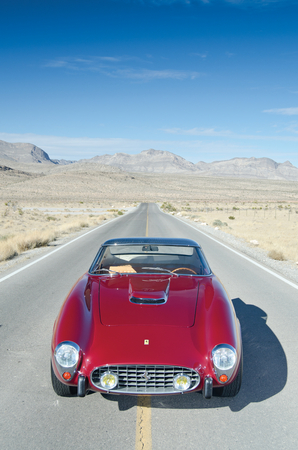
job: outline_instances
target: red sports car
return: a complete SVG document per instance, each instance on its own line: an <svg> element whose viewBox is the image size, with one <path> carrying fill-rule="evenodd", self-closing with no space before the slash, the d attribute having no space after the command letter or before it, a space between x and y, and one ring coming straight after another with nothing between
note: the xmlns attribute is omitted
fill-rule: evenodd
<svg viewBox="0 0 298 450"><path fill-rule="evenodd" d="M54 324L52 343L52 361L51 372L54 391L61 396L77 395L83 398L87 391L98 391L102 393L137 395L164 395L201 391L206 399L214 395L231 397L238 393L241 385L243 361L240 323L236 316L232 303L217 277L213 274L200 247L196 242L186 239L146 238L126 238L109 240L102 245L88 272L80 278L68 295Z"/></svg>

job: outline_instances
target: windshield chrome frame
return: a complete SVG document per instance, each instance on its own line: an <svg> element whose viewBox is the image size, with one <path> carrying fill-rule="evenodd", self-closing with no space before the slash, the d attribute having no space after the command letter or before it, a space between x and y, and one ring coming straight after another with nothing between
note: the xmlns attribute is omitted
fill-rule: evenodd
<svg viewBox="0 0 298 450"><path fill-rule="evenodd" d="M145 272L139 273L119 272L102 274L94 273L94 270L97 263L102 254L107 247L114 248L118 246L118 245L130 247L137 246L141 243L122 243L120 244L112 244L102 245L96 255L88 271L89 274L93 276L107 277L126 276L132 276L155 275L164 275L180 277L209 277L213 275L213 273L202 249L199 245L195 246L191 246L175 244L161 244L165 247L191 247L197 250L198 254L200 252L204 263L209 270L209 274L178 274L170 272Z"/></svg>

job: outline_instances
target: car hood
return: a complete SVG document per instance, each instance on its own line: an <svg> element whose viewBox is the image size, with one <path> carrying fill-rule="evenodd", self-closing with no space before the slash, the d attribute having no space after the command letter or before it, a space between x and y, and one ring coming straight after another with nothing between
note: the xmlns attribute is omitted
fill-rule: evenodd
<svg viewBox="0 0 298 450"><path fill-rule="evenodd" d="M101 323L106 326L129 325L151 325L183 327L191 327L194 323L198 293L198 281L197 277L185 276L176 277L165 275L166 276L154 275L150 276L123 276L120 278L108 278L100 281L99 297L100 317Z"/></svg>

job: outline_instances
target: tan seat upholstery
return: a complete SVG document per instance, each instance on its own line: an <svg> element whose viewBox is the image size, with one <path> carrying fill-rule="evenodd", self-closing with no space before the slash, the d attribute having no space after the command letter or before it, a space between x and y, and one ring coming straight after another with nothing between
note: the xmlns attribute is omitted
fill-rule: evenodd
<svg viewBox="0 0 298 450"><path fill-rule="evenodd" d="M109 270L114 271L120 273L136 273L136 272L131 265L123 265L121 266L111 266L110 265Z"/></svg>

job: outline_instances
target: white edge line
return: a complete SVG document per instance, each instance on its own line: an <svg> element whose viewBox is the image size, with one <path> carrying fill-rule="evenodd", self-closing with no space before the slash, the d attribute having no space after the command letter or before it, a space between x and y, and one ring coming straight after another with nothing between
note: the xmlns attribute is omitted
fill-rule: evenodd
<svg viewBox="0 0 298 450"><path fill-rule="evenodd" d="M179 218L175 217L174 218L194 229L208 238L214 241L234 253L258 267L262 269L272 275L294 288L298 290L298 285L277 274L271 270L258 263L252 259L246 256L226 245L222 243L221 242L200 230L196 227L186 222Z"/></svg>
<svg viewBox="0 0 298 450"><path fill-rule="evenodd" d="M34 261L21 268L2 278L0 278L0 283L6 280L20 272L39 262L57 252L76 241L97 230L102 227L107 225L116 220L120 218L117 217L113 219L103 224L102 224L95 228L72 240L58 248L45 255Z"/></svg>

